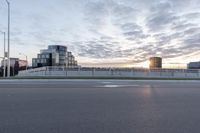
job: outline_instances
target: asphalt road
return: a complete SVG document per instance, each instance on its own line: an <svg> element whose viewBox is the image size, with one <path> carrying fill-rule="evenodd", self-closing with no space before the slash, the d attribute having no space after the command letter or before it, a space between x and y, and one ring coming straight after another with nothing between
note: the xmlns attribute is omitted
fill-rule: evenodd
<svg viewBox="0 0 200 133"><path fill-rule="evenodd" d="M41 81L37 80L10 80L6 81L0 81L0 133L200 133L200 81L146 81L94 80L45 80Z"/></svg>

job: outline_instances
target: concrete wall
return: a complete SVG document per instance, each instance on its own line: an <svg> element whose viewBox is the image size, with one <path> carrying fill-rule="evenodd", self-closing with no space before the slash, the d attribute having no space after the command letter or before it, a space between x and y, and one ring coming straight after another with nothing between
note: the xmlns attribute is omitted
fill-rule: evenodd
<svg viewBox="0 0 200 133"><path fill-rule="evenodd" d="M25 71L20 71L18 75L16 76L20 77L24 77L29 76L27 77L36 76L52 76L71 77L142 77L167 78L200 78L200 71L198 70L192 71L185 70L181 71L173 70L167 71L166 69L165 71L161 69L159 70L150 70L144 69L146 70L142 70L126 69L128 70L122 69L101 69L103 70L99 69L92 68L84 70L78 69L65 69L67 68L55 69L42 68L38 69L34 69Z"/></svg>

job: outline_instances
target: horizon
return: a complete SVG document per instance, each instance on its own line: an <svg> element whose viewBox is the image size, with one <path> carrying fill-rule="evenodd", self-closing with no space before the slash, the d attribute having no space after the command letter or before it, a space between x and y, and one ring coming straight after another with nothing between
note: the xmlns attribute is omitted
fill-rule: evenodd
<svg viewBox="0 0 200 133"><path fill-rule="evenodd" d="M86 66L115 67L148 67L148 58L154 56L158 56L163 58L163 67L185 67L187 63L194 61L199 61L200 53L200 41L199 37L200 33L200 13L199 9L200 5L200 1L196 0L186 1L188 0L140 0L89 0L85 1L79 0L71 0L67 1L63 0L52 0L47 2L47 0L41 1L37 0L33 1L21 0L16 1L10 0L11 6L11 57L18 57L23 60L25 56L20 56L19 53L27 54L29 63L32 62L32 58L36 57L41 49L46 49L48 45L65 45L75 56L79 65ZM0 1L0 31L7 31L7 9L5 1ZM3 53L3 36L0 36L0 53Z"/></svg>

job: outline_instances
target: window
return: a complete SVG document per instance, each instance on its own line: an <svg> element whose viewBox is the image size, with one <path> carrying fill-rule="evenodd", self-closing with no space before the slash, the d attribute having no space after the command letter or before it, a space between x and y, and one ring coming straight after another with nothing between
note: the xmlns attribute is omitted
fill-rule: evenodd
<svg viewBox="0 0 200 133"><path fill-rule="evenodd" d="M49 58L49 54L48 55L47 53L46 58Z"/></svg>
<svg viewBox="0 0 200 133"><path fill-rule="evenodd" d="M38 63L40 63L40 60L38 59L35 61Z"/></svg>

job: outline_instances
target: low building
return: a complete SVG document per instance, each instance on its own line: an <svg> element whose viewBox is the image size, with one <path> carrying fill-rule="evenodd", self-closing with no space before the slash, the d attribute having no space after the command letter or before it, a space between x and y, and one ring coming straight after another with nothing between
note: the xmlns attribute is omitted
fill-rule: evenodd
<svg viewBox="0 0 200 133"><path fill-rule="evenodd" d="M158 69L162 68L162 58L158 57L152 57L148 60L150 61L149 68L152 69Z"/></svg>
<svg viewBox="0 0 200 133"><path fill-rule="evenodd" d="M33 58L32 61L32 67L34 68L48 66L60 66L69 67L73 67L77 66L77 60L76 62L74 55L73 57L72 53L67 51L67 47L66 46L58 45L51 45L47 47L49 48L48 49L42 50L40 52L37 56L37 58Z"/></svg>
<svg viewBox="0 0 200 133"><path fill-rule="evenodd" d="M10 75L11 73L10 77L11 76L17 75L20 70L26 70L28 66L28 62L25 60L21 60L18 58L10 58ZM1 61L1 66L2 72L1 77L3 74L4 64L4 60ZM7 76L7 69L8 63L8 59L5 59L6 73Z"/></svg>
<svg viewBox="0 0 200 133"><path fill-rule="evenodd" d="M188 69L200 69L200 61L198 62L191 62L187 65Z"/></svg>
<svg viewBox="0 0 200 133"><path fill-rule="evenodd" d="M16 67L16 66L20 68L21 69L23 69L24 68L25 70L28 65L28 62L25 60L21 60L18 58L10 58L10 67ZM5 59L5 64L7 68L8 63L8 59ZM2 60L1 63L1 67L4 67L4 60Z"/></svg>

